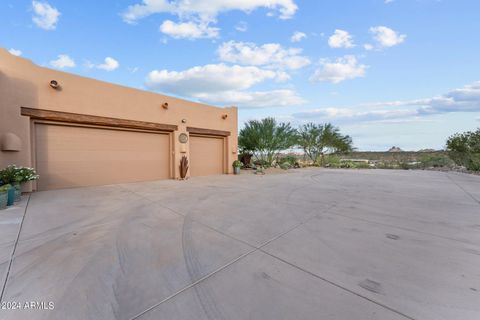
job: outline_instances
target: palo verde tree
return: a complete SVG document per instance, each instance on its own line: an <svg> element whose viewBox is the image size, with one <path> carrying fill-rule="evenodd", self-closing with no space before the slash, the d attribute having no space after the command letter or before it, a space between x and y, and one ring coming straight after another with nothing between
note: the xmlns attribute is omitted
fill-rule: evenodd
<svg viewBox="0 0 480 320"><path fill-rule="evenodd" d="M272 165L273 161L277 159L280 151L288 149L295 145L296 139L296 130L288 123L279 123L273 118L267 118L260 120L251 120L246 123L244 127L240 130L238 139L239 147L242 152L251 152L257 160L268 165Z"/></svg>
<svg viewBox="0 0 480 320"><path fill-rule="evenodd" d="M480 128L473 132L471 130L470 132L458 133L448 138L446 145L448 154L451 159L458 165L464 166L468 169L474 171L480 171Z"/></svg>
<svg viewBox="0 0 480 320"><path fill-rule="evenodd" d="M317 163L320 158L323 165L323 158L326 153L343 153L353 151L353 143L351 137L347 135L342 135L338 127L336 127L329 123L321 124L308 123L299 127L297 138L297 144L314 163Z"/></svg>

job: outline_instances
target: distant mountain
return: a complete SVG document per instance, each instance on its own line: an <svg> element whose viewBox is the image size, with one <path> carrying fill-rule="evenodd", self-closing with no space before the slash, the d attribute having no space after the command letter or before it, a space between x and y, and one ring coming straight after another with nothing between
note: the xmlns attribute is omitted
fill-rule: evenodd
<svg viewBox="0 0 480 320"><path fill-rule="evenodd" d="M395 146L391 147L388 151L389 152L403 152L403 150L401 148Z"/></svg>

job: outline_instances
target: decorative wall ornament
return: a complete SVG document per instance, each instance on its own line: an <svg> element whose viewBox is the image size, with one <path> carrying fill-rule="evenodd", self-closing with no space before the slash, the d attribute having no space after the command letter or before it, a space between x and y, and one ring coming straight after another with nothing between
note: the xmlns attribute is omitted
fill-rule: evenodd
<svg viewBox="0 0 480 320"><path fill-rule="evenodd" d="M183 156L180 162L180 177L183 181L185 179L189 168L188 164L188 160L186 156Z"/></svg>
<svg viewBox="0 0 480 320"><path fill-rule="evenodd" d="M189 138L188 139L188 135L185 133L181 133L178 138L179 142L183 144L187 143Z"/></svg>

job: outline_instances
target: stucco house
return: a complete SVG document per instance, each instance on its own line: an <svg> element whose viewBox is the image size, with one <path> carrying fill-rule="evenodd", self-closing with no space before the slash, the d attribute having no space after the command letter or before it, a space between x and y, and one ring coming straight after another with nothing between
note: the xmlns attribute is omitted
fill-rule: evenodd
<svg viewBox="0 0 480 320"><path fill-rule="evenodd" d="M12 164L35 167L41 179L27 188L34 190L41 190L165 179L176 179L180 177L179 165L183 155L188 158L190 168L187 176L195 176L232 173L232 162L237 158L237 107L219 108L163 95L112 84L38 66L26 59L14 56L0 48L0 167Z"/></svg>

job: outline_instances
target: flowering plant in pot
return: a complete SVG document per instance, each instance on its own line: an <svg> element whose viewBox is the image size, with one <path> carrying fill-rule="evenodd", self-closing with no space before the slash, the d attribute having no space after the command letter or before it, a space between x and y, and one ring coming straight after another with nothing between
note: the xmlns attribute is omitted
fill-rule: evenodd
<svg viewBox="0 0 480 320"><path fill-rule="evenodd" d="M10 190L11 186L10 184L8 184L0 186L0 210L4 209L7 207L8 199L8 191Z"/></svg>
<svg viewBox="0 0 480 320"><path fill-rule="evenodd" d="M240 174L240 169L242 166L242 162L238 161L240 160L235 160L232 165L234 170L234 174Z"/></svg>
<svg viewBox="0 0 480 320"><path fill-rule="evenodd" d="M14 201L19 201L21 198L21 185L29 181L33 181L38 179L39 177L33 168L23 167L18 167L14 165L9 165L4 169L0 171L0 178L5 184L14 185L10 188L15 190L9 192L9 198L8 205L12 205Z"/></svg>

